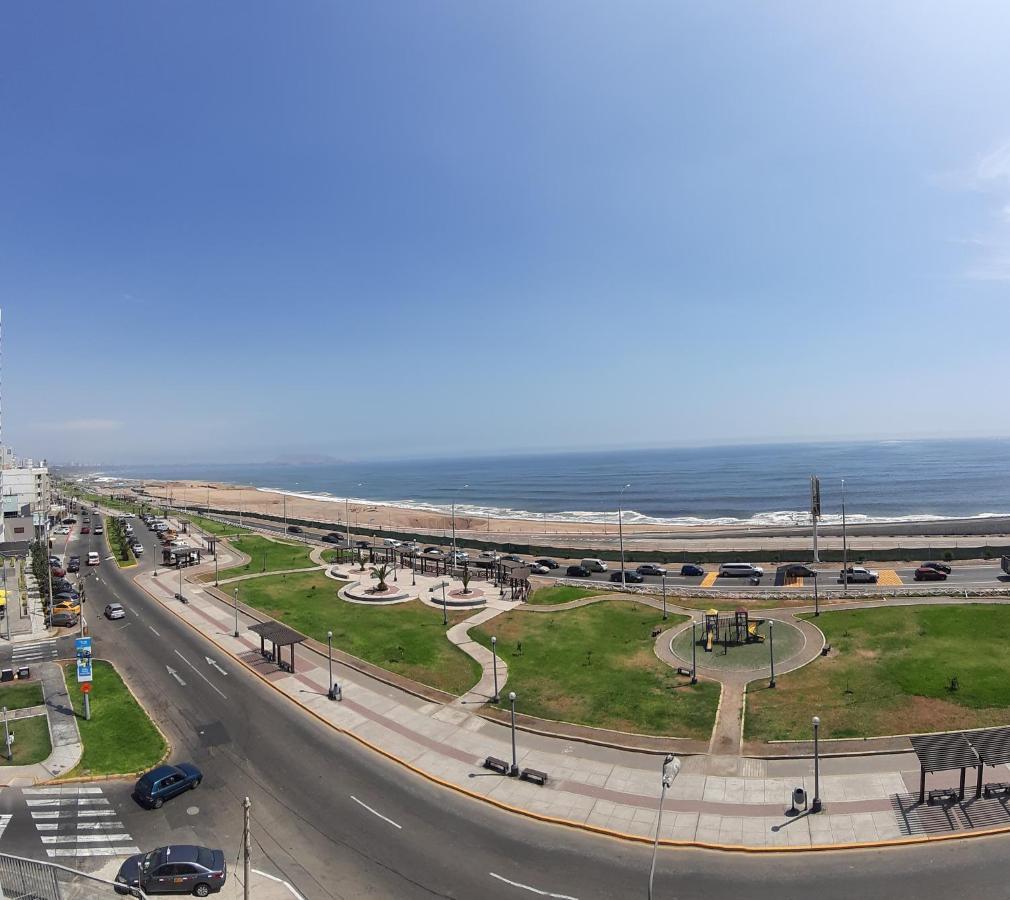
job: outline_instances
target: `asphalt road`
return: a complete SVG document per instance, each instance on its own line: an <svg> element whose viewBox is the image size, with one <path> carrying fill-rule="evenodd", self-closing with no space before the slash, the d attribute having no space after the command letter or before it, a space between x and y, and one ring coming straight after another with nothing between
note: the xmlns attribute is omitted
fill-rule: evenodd
<svg viewBox="0 0 1010 900"><path fill-rule="evenodd" d="M226 675L206 662L214 648L132 584L133 570L120 571L107 559L89 585L86 609L97 655L113 660L173 742L173 760L192 760L205 771L203 786L155 811L140 810L129 797L130 785L112 782L102 786L141 849L169 841L197 841L222 848L233 866L239 844L242 796L252 801L255 866L287 878L307 898L533 898L645 898L651 849L531 821L490 808L429 784L319 724L231 662L218 661ZM990 838L892 850L784 855L747 855L685 849L661 850L656 879L656 898L780 898L813 895L819 898L890 898L897 894L940 899L957 892L984 897L1006 897L1005 858L1010 839ZM0 849L41 855L41 844L15 813ZM129 610L127 619L110 623L99 616L105 603L116 600ZM6 789L0 797L4 812L24 809L18 789ZM102 547L101 537L79 539L75 530L70 552ZM142 524L136 529L148 549L142 566L150 568L155 543Z"/></svg>

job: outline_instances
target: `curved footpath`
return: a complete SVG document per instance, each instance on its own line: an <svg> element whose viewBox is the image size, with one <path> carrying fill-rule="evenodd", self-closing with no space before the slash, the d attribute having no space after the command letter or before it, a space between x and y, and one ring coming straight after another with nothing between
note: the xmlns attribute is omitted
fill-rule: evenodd
<svg viewBox="0 0 1010 900"><path fill-rule="evenodd" d="M194 584L184 587L189 603L180 605L174 598L175 584L142 572L134 581L175 615L311 715L421 775L452 790L534 818L639 841L650 841L656 830L660 759L653 753L599 746L567 738L521 733L518 740L518 765L547 772L551 778L545 787L488 773L481 765L487 755L511 760L510 730L477 715L457 698L443 702L376 683L364 673L339 662L333 668L343 690L343 702L328 701L327 657L301 645L296 651L296 673L285 673L259 656L259 641L246 631L232 638L232 608ZM801 786L813 794L812 762L808 759L759 759L686 754L682 771L667 795L661 836L664 842L727 848L771 849L851 846L883 841L919 839L970 831L975 817L935 816L936 807L919 808L912 797L918 786L918 765L910 751L865 757L822 759L820 789L825 811L815 816L786 817L792 789ZM468 695L477 703L494 690L482 680ZM500 612L491 606L461 625L468 627ZM1010 772L998 766L987 778L1010 781ZM984 820L1010 824L1005 808L1002 815ZM936 775L931 787L952 782ZM453 635L466 643L464 627Z"/></svg>

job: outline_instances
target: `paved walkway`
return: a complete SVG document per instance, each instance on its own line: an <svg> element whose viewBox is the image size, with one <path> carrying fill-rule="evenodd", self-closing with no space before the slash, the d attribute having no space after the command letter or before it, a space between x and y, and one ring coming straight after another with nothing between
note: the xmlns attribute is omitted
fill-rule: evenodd
<svg viewBox="0 0 1010 900"><path fill-rule="evenodd" d="M334 668L343 690L343 702L328 701L326 658L301 645L296 652L296 674L285 673L260 657L258 639L246 631L237 640L231 636L232 611L206 591L185 587L190 602L184 606L173 600L174 586L139 574L137 583L232 658L232 665L243 664L286 696L334 727L399 759L401 763L454 789L529 814L645 839L655 834L661 759L657 754L622 750L537 734L519 734L517 764L550 773L547 787L492 774L481 767L486 755L511 760L510 732L506 727L477 715L458 701L439 703L375 680L340 662ZM685 756L682 772L667 795L662 839L715 845L803 847L895 839L935 831L933 807L918 807L913 796L919 778L915 758L909 751L876 756L823 759L819 787L826 810L818 815L786 816L793 787L814 791L812 763L809 759L750 759L732 754ZM1003 766L986 772L987 780L1010 780L1010 770ZM494 690L482 680L468 694L478 701ZM499 612L491 607L462 624L468 627ZM957 778L933 777L930 786L941 786ZM1010 827L1010 816L1004 808L1001 820ZM464 644L463 627L453 633Z"/></svg>
<svg viewBox="0 0 1010 900"><path fill-rule="evenodd" d="M470 628L484 623L510 609L514 604L494 600L489 602L488 607L465 620L449 628L446 634L447 638L482 666L482 676L477 684L454 702L455 706L475 708L491 700L495 695L495 684L500 695L508 679L508 669L506 661L471 638L469 634Z"/></svg>

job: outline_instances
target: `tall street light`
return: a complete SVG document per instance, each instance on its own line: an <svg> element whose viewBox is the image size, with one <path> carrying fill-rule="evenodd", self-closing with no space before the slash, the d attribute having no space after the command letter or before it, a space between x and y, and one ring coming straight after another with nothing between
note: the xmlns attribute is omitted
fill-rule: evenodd
<svg viewBox="0 0 1010 900"><path fill-rule="evenodd" d="M234 612L235 620L233 637L238 638L239 636L239 608L238 603L239 591L239 587L236 587L233 592L234 600Z"/></svg>
<svg viewBox="0 0 1010 900"><path fill-rule="evenodd" d="M814 796L812 801L810 810L811 814L818 813L822 810L822 804L819 793L819 734L820 718L817 716L813 716L812 720L814 740Z"/></svg>
<svg viewBox="0 0 1010 900"><path fill-rule="evenodd" d="M630 487L630 483L623 485L619 493L618 516L619 537L621 564L621 581L622 587L625 586L625 560L623 538L623 526L622 522L623 514L623 494L626 489Z"/></svg>
<svg viewBox="0 0 1010 900"><path fill-rule="evenodd" d="M500 698L499 695L497 673L497 665L496 646L497 640L496 636L491 636L491 644L493 659L494 694L492 700L493 703L497 704Z"/></svg>
<svg viewBox="0 0 1010 900"><path fill-rule="evenodd" d="M671 787L681 768L681 760L672 754L667 754L663 763L662 772L661 793L649 880L648 891L648 900L653 900L653 885L660 832L666 791Z"/></svg>
<svg viewBox="0 0 1010 900"><path fill-rule="evenodd" d="M336 698L333 685L334 685L332 671L332 640L333 634L331 630L327 632L328 656L328 671L329 675L328 680L328 699L335 700Z"/></svg>
<svg viewBox="0 0 1010 900"><path fill-rule="evenodd" d="M516 734L515 715L515 709L516 695L514 691L509 693L509 698L511 710L511 730L512 752L512 762L509 775L516 778L519 774L519 769L517 763Z"/></svg>
<svg viewBox="0 0 1010 900"><path fill-rule="evenodd" d="M696 660L697 656L697 644L696 631L697 623L692 621L692 662L691 683L692 685L697 684L697 664Z"/></svg>
<svg viewBox="0 0 1010 900"><path fill-rule="evenodd" d="M455 566L457 559L456 554L457 550L456 539L455 510L456 500L454 496L451 507L452 531L452 540L453 562ZM464 484L460 491L468 489L468 484Z"/></svg>
<svg viewBox="0 0 1010 900"><path fill-rule="evenodd" d="M843 582L843 594L847 594L847 588L849 580L847 561L847 544L846 521L845 492L845 481L844 477L841 481L842 498L841 502L842 514L843 550L843 566L842 570Z"/></svg>
<svg viewBox="0 0 1010 900"><path fill-rule="evenodd" d="M664 621L668 618L667 610L666 587L666 573L664 572L661 577L662 579L662 589L663 609L663 613L662 617Z"/></svg>
<svg viewBox="0 0 1010 900"><path fill-rule="evenodd" d="M771 669L769 688L775 688L776 684L774 666L774 653L773 632L774 620L769 619L769 641L770 663L770 671Z"/></svg>

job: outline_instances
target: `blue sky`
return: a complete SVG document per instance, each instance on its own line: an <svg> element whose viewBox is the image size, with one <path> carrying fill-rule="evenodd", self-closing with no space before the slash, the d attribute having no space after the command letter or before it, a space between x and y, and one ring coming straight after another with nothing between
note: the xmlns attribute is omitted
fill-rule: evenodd
<svg viewBox="0 0 1010 900"><path fill-rule="evenodd" d="M3 436L23 453L106 462L259 460L296 452L358 458L737 441L1010 433L1001 398L1010 329L1010 56L1005 51L1010 12L1003 3L517 3L151 2L25 2L0 6L0 302L3 308Z"/></svg>

